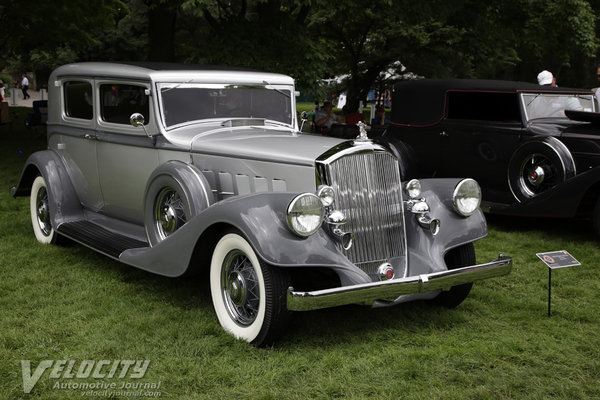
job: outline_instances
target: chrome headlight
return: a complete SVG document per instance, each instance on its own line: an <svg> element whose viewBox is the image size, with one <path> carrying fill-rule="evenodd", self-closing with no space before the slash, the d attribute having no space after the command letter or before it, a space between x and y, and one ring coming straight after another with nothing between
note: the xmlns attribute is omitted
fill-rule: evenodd
<svg viewBox="0 0 600 400"><path fill-rule="evenodd" d="M412 199L418 198L421 194L421 186L420 181L416 179L412 179L407 183L405 187L409 197Z"/></svg>
<svg viewBox="0 0 600 400"><path fill-rule="evenodd" d="M320 228L324 217L324 207L321 198L311 193L304 193L295 197L290 203L287 210L287 221L290 228L293 232L300 236L305 237L312 235Z"/></svg>
<svg viewBox="0 0 600 400"><path fill-rule="evenodd" d="M481 188L475 180L468 178L460 181L455 188L453 194L453 202L456 210L461 216L468 217L477 211L481 202Z"/></svg>

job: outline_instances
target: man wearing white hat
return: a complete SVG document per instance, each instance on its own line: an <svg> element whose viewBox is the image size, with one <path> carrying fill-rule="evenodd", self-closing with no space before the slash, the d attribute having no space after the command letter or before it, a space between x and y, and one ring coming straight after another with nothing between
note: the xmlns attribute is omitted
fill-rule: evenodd
<svg viewBox="0 0 600 400"><path fill-rule="evenodd" d="M538 74L537 78L539 85L544 85L544 86L548 85L553 87L557 86L556 83L556 79L550 71L544 70Z"/></svg>

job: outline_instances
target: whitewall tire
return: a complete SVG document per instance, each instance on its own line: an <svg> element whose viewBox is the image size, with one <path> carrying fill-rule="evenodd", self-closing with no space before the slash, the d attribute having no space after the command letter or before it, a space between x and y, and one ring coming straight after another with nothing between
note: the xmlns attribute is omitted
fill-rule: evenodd
<svg viewBox="0 0 600 400"><path fill-rule="evenodd" d="M212 256L210 270L210 286L212 299L215 311L221 326L237 338L247 341L257 346L262 346L270 343L278 337L283 331L288 319L289 313L286 308L286 292L289 282L288 276L282 271L259 260L251 245L239 233L233 232L224 235L217 243Z"/></svg>
<svg viewBox="0 0 600 400"><path fill-rule="evenodd" d="M58 236L51 224L48 192L45 180L42 176L37 176L32 185L30 201L30 211L33 230L36 238L40 243L47 244L53 244L57 242Z"/></svg>

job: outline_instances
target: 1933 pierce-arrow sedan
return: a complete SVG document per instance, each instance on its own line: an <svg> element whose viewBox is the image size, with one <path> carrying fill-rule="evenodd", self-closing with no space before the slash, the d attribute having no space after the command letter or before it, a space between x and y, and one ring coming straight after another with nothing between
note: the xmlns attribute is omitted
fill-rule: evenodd
<svg viewBox="0 0 600 400"><path fill-rule="evenodd" d="M299 133L293 79L285 75L230 69L209 69L197 66L119 63L79 63L60 67L49 76L48 149L29 156L13 195L30 196L32 228L38 241L52 244L66 237L129 265L172 278L207 267L214 310L223 329L258 346L269 344L281 334L291 311L303 311L348 304L387 306L411 300L429 299L454 308L466 298L474 281L509 274L513 260L505 255L485 264L476 264L473 242L487 235L487 226L480 207L481 190L473 179L425 179L402 183L394 150L372 142L363 130L354 141Z"/></svg>

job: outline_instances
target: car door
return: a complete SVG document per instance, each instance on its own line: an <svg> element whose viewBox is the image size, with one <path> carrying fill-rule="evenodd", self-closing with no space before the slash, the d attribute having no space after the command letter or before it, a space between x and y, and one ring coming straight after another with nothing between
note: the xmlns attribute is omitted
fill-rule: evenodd
<svg viewBox="0 0 600 400"><path fill-rule="evenodd" d="M518 146L523 128L518 100L516 93L482 92L447 92L447 107L445 117L441 125L441 164L437 176L444 177L470 177L476 179L481 185L485 192L508 191L507 170L509 160L514 150Z"/></svg>
<svg viewBox="0 0 600 400"><path fill-rule="evenodd" d="M78 78L64 78L54 84L61 86L61 116L58 124L48 123L48 147L56 150L63 160L80 201L84 207L97 211L103 208L103 200L99 180L96 153L96 138L94 114L95 106L93 100L93 79Z"/></svg>
<svg viewBox="0 0 600 400"><path fill-rule="evenodd" d="M156 127L152 113L152 99L149 95L150 83L101 80L95 82L99 107L97 138L97 158L100 184L104 201L103 212L107 215L142 225L144 218L144 193L149 176L159 164L159 157L153 141L145 132L156 133ZM133 113L141 113L145 118L145 129L131 126L129 119Z"/></svg>

